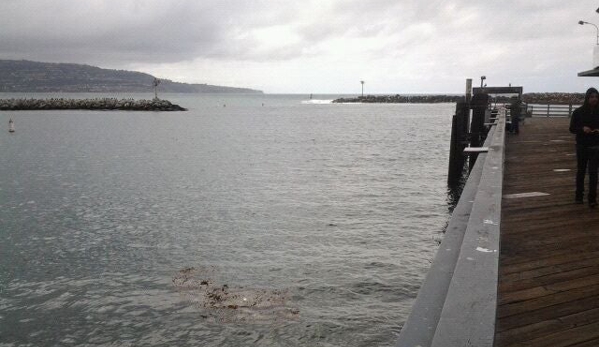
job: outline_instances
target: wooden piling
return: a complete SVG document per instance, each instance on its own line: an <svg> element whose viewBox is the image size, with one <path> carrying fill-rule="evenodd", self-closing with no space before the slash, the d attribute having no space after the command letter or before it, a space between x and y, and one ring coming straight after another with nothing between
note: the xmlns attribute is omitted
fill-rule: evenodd
<svg viewBox="0 0 599 347"><path fill-rule="evenodd" d="M465 162L465 158L463 151L466 145L466 141L468 125L469 113L468 103L464 102L458 102L456 105L456 112L452 120L452 127L450 145L450 151L448 175L448 184L450 188L455 188L459 186L462 181L463 171Z"/></svg>
<svg viewBox="0 0 599 347"><path fill-rule="evenodd" d="M486 136L486 129L484 124L485 120L485 113L488 107L489 95L485 93L479 93L474 95L471 101L472 117L470 136L470 145L473 147L480 147ZM479 154L472 154L469 158L469 169L471 170Z"/></svg>

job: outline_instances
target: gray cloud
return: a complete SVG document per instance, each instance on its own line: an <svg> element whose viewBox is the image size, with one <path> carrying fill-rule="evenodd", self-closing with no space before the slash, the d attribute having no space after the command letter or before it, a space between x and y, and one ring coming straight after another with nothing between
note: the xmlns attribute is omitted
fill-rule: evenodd
<svg viewBox="0 0 599 347"><path fill-rule="evenodd" d="M204 71L203 76L227 76L229 67L240 66L248 71L237 71L234 81L254 80L266 72L276 72L267 66L271 63L283 73L318 76L323 66L331 69L329 80L342 80L339 70L372 78L386 78L388 84L394 78L400 81L411 78L436 79L492 72L507 76L516 72L525 80L531 81L553 70L573 75L578 66L588 67L595 34L593 27L576 25L579 19L599 22L594 1L582 0L574 5L555 0L483 2L472 0L371 0L307 0L300 2L277 0L176 0L87 0L3 0L0 4L0 58L83 63L115 68L135 66L151 69L164 66L164 71L208 67L215 72ZM179 70L178 75L192 75ZM268 86L255 86L268 91Z"/></svg>
<svg viewBox="0 0 599 347"><path fill-rule="evenodd" d="M244 22L241 14L252 14L250 5L234 5L234 10L230 11L233 1L204 1L200 4L193 1L180 1L169 3L162 1L137 1L123 2L114 0L104 1L73 1L65 0L43 2L26 0L4 2L0 3L0 20L4 23L3 32L0 38L1 55L5 58L12 57L74 61L80 60L102 62L109 61L126 63L131 62L152 62L159 63L189 60L199 55L209 56L225 52L230 41L230 29Z"/></svg>

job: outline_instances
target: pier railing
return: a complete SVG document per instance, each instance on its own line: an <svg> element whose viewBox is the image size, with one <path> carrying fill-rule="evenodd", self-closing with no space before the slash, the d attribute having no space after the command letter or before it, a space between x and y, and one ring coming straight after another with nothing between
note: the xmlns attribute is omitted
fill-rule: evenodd
<svg viewBox="0 0 599 347"><path fill-rule="evenodd" d="M430 346L439 347L460 347L464 346L493 347L494 340L497 299L500 227L506 116L505 111L500 113L491 128L469 176L458 203L455 208L444 238L433 263L419 292L411 312L400 333L398 347Z"/></svg>
<svg viewBox="0 0 599 347"><path fill-rule="evenodd" d="M569 104L527 104L527 112L533 117L569 117L576 108L581 105Z"/></svg>

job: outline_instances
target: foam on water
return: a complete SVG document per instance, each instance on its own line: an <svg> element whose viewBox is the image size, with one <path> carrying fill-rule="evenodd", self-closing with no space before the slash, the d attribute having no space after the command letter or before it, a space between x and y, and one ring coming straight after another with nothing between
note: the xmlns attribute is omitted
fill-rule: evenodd
<svg viewBox="0 0 599 347"><path fill-rule="evenodd" d="M318 99L311 99L307 100L302 100L301 103L304 104L319 104L317 105L326 104L332 104L333 100L333 99L326 100Z"/></svg>

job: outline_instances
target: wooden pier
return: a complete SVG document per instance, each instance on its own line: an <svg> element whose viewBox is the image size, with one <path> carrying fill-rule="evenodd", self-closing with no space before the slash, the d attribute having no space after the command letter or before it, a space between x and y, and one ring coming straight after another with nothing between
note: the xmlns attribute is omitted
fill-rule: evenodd
<svg viewBox="0 0 599 347"><path fill-rule="evenodd" d="M503 113L491 127L484 145L490 152L480 154L470 174L433 263L419 292L410 315L399 336L398 347L456 347L460 346L495 347L535 346L570 347L599 346L599 214L599 210L574 203L576 163L574 135L568 133L569 117L526 118L519 135L506 134L505 126L509 113Z"/></svg>
<svg viewBox="0 0 599 347"><path fill-rule="evenodd" d="M501 347L514 346L599 346L599 210L583 205L574 204L574 185L576 165L574 136L568 133L569 118L528 118L519 136L507 136L506 141L505 169L503 191L498 302L495 346ZM523 193L541 193L545 195L517 198Z"/></svg>

